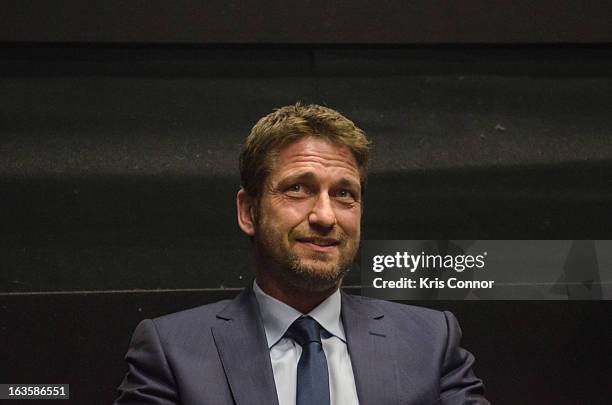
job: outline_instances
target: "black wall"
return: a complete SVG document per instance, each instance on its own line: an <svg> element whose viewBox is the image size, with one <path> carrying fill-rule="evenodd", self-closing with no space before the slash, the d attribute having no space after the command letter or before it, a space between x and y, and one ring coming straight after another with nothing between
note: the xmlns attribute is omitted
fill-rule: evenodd
<svg viewBox="0 0 612 405"><path fill-rule="evenodd" d="M86 8L83 2L66 3L63 14L49 2L8 6L0 28L0 215L0 383L70 383L73 403L110 403L125 370L123 359L133 328L139 320L233 296L251 277L248 241L235 225L234 200L238 186L237 159L240 143L255 121L275 107L299 101L322 103L340 110L368 132L375 145L363 225L365 239L611 239L612 199L612 52L606 7L498 5L470 2L463 8L430 2L373 11L367 7L294 9L294 19L268 8L240 8L230 1L228 14L214 14L221 9L195 7L193 13L176 2L161 14L160 5ZM416 304L454 311L464 329L464 345L477 355L477 373L488 385L488 395L494 404L561 404L604 403L611 393L612 307L608 301L418 302ZM358 292L359 274L353 271L346 283L350 292ZM227 25L236 15L244 15L244 24ZM301 29L314 20L321 29ZM401 29L388 24L396 19Z"/></svg>
<svg viewBox="0 0 612 405"><path fill-rule="evenodd" d="M149 0L119 1L71 0L9 0L3 2L3 11L0 15L0 41L28 42L192 43L199 44L324 43L329 44L346 43L391 44L458 43L604 43L611 41L609 2L593 0L588 2L541 0L466 0L459 2L435 0L388 0L381 3L366 0L254 1L220 0Z"/></svg>

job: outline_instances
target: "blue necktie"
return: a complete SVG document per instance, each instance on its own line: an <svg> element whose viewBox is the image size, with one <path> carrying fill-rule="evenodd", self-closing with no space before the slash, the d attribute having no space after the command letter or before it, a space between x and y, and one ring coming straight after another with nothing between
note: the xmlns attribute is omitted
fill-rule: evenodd
<svg viewBox="0 0 612 405"><path fill-rule="evenodd" d="M302 352L298 363L297 374L297 382L296 405L330 405L329 380L327 364L320 337L321 329L320 325L311 317L300 317L291 325L285 335L298 343L302 348Z"/></svg>

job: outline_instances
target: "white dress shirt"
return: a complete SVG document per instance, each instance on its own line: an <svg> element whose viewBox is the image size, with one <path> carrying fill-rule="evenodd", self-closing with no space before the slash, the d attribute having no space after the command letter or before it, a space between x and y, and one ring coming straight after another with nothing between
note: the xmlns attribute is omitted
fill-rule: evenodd
<svg viewBox="0 0 612 405"><path fill-rule="evenodd" d="M279 405L296 405L296 395L297 367L302 350L301 346L292 340L283 336L292 323L303 314L292 307L268 295L254 282L253 290L260 309L270 353ZM329 375L330 399L332 405L358 405L358 401L354 377L341 318L341 296L338 289L329 297L307 315L316 320L324 329L321 334L323 350L326 356Z"/></svg>

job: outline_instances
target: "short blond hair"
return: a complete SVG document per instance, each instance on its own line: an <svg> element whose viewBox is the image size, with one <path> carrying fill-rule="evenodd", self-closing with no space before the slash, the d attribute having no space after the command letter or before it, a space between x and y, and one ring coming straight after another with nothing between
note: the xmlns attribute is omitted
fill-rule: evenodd
<svg viewBox="0 0 612 405"><path fill-rule="evenodd" d="M246 139L241 152L239 162L241 185L249 195L255 197L260 196L264 182L273 169L278 152L284 147L305 137L311 136L324 138L340 146L347 147L355 159L359 170L362 194L364 193L367 180L367 174L370 143L364 131L356 126L352 121L333 109L315 104L303 105L298 102L294 105L285 106L277 109L260 119L254 126Z"/></svg>

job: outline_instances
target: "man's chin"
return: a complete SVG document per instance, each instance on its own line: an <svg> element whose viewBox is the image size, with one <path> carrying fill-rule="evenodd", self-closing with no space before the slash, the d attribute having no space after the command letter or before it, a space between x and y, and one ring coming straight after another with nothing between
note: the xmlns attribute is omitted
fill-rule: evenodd
<svg viewBox="0 0 612 405"><path fill-rule="evenodd" d="M302 260L292 266L291 282L296 287L306 291L317 292L325 291L339 286L342 279L348 271L348 269L340 269L336 261L330 262L324 262L316 260Z"/></svg>

